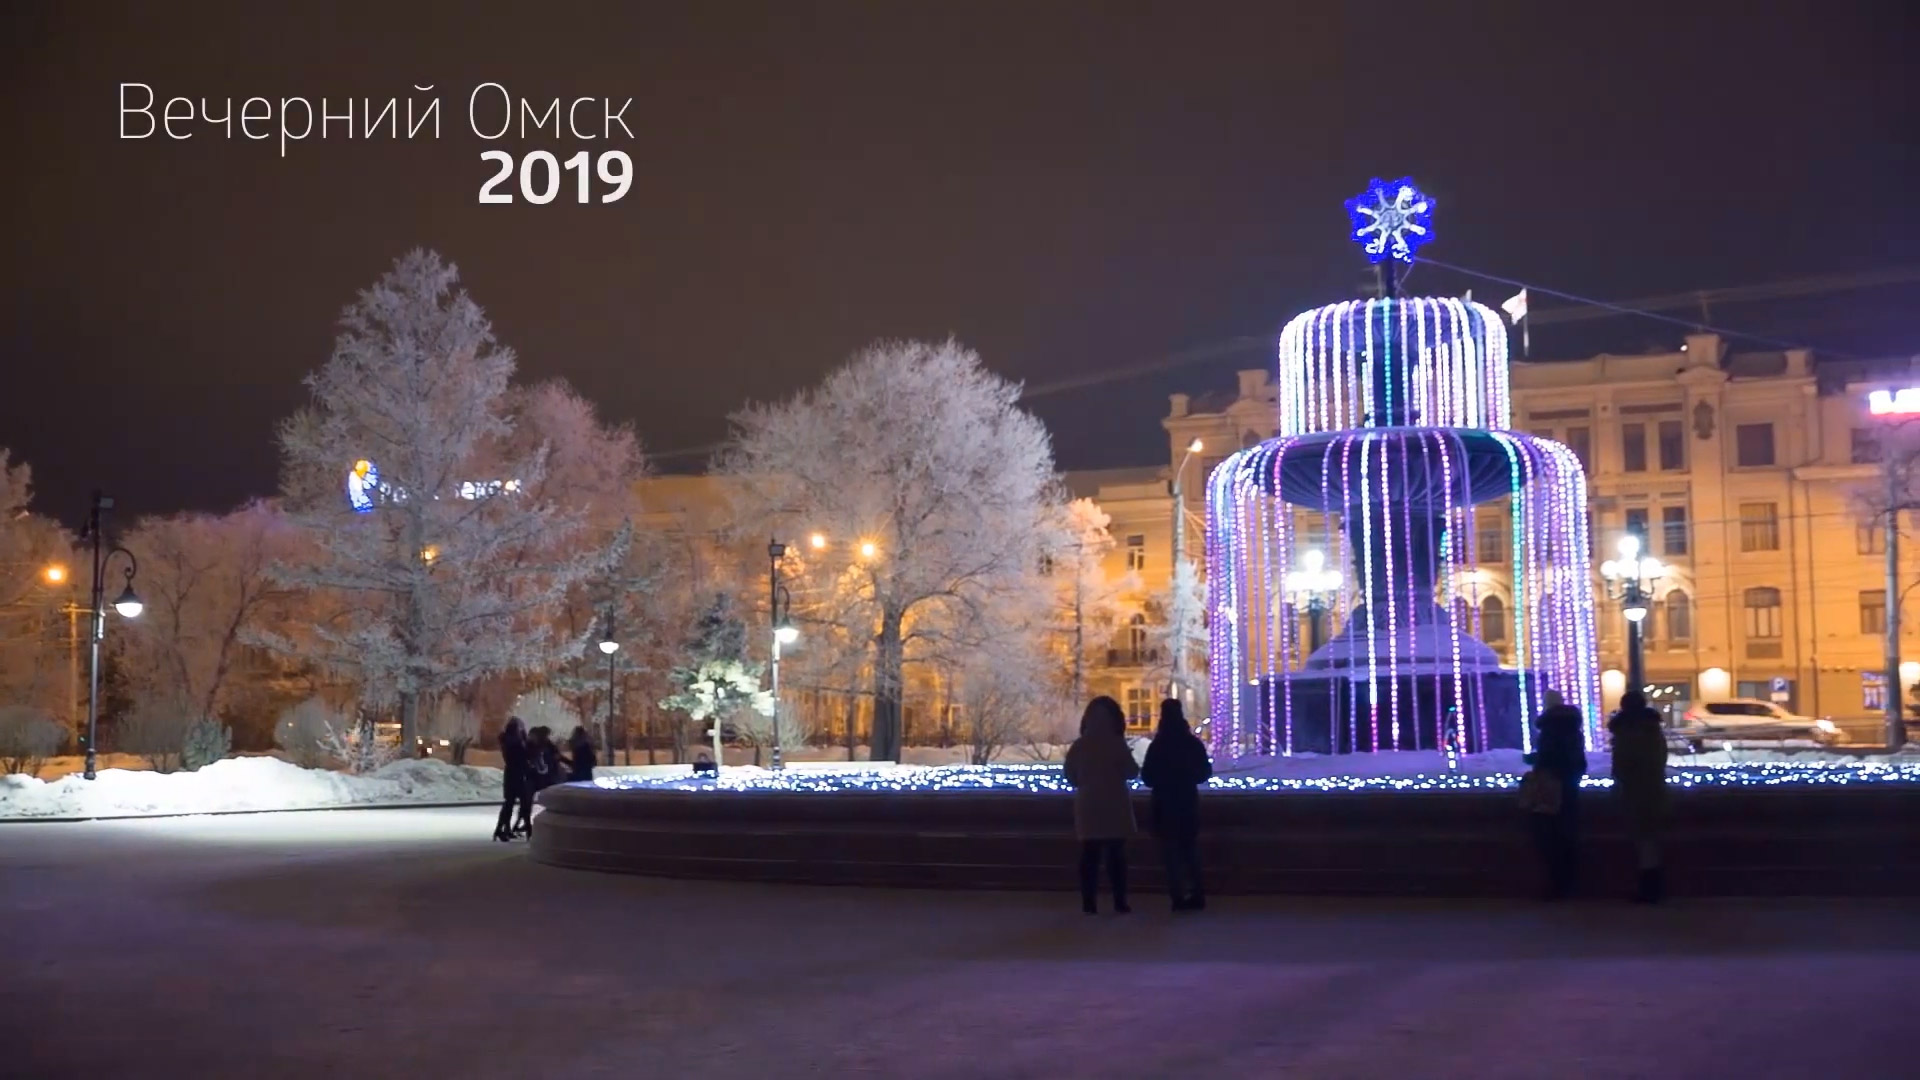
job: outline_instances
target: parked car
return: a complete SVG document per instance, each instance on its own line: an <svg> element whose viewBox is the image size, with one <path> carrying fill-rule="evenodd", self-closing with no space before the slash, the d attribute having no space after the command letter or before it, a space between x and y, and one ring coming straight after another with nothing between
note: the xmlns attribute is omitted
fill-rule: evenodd
<svg viewBox="0 0 1920 1080"><path fill-rule="evenodd" d="M1706 741L1778 741L1803 740L1829 747L1842 739L1840 728L1831 719L1800 716L1775 703L1754 699L1733 699L1693 704L1671 730L1672 737L1698 752Z"/></svg>

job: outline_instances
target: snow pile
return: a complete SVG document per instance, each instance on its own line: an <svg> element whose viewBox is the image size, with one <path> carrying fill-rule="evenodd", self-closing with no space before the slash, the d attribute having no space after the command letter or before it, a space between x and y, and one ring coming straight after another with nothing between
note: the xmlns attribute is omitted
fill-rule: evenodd
<svg viewBox="0 0 1920 1080"><path fill-rule="evenodd" d="M498 801L502 783L500 770L448 764L434 759L396 761L362 777L329 770L303 768L270 756L223 759L196 771L165 774L136 770L105 769L91 782L74 773L51 782L20 775L0 776L0 818L98 817L284 810L353 806Z"/></svg>

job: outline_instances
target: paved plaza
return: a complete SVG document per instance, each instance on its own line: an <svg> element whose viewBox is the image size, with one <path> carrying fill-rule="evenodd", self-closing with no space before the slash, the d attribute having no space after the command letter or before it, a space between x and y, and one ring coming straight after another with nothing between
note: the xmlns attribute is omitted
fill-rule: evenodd
<svg viewBox="0 0 1920 1080"><path fill-rule="evenodd" d="M522 847L488 843L488 811L413 809L0 826L0 1048L7 1076L352 1078L711 1077L1115 1078L1892 1077L1909 1075L1920 988L1920 904L1813 901L1688 902L1653 911L1600 900L1564 905L1222 899L1206 914L1172 920L1156 897L1141 897L1132 917L1084 918L1070 895L911 892L670 882L534 866Z"/></svg>

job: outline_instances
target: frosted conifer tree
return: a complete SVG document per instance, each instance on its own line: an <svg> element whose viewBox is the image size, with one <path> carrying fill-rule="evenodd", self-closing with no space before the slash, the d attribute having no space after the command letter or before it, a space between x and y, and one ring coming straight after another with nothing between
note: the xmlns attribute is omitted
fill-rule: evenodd
<svg viewBox="0 0 1920 1080"><path fill-rule="evenodd" d="M276 572L287 583L343 597L338 618L312 629L311 656L356 677L367 706L398 709L403 748L415 745L422 703L488 674L539 669L582 642L555 643L549 616L574 585L603 570L618 552L580 542L583 513L540 496L548 448L516 441L509 392L515 355L497 342L483 310L458 287L457 270L434 253L414 250L345 310L331 359L306 379L312 403L282 425L283 484L291 520L306 530L316 551L311 561L280 564Z"/></svg>

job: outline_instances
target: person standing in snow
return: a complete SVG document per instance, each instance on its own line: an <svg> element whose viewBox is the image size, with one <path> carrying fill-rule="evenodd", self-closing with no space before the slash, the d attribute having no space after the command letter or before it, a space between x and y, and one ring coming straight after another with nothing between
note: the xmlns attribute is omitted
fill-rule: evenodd
<svg viewBox="0 0 1920 1080"><path fill-rule="evenodd" d="M1576 883L1579 858L1579 784L1587 769L1582 731L1583 716L1577 707L1566 704L1560 692L1548 691L1545 696L1546 707L1537 720L1538 736L1535 752L1525 759L1553 791L1552 804L1529 814L1547 875L1546 899L1562 900L1572 894Z"/></svg>
<svg viewBox="0 0 1920 1080"><path fill-rule="evenodd" d="M1198 787L1212 777L1212 767L1205 745L1192 733L1180 701L1170 698L1162 702L1156 734L1147 750L1139 773L1143 783L1151 789L1152 825L1164 862L1168 893L1173 911L1202 910L1205 904L1197 842L1198 826Z"/></svg>
<svg viewBox="0 0 1920 1080"><path fill-rule="evenodd" d="M1643 694L1636 690L1623 694L1619 710L1610 722L1614 798L1621 807L1638 864L1638 880L1635 899L1643 903L1658 903L1665 892L1661 845L1667 807L1667 744L1659 713L1647 705Z"/></svg>
<svg viewBox="0 0 1920 1080"><path fill-rule="evenodd" d="M566 782L591 782L597 762L597 755L592 738L584 725L574 727L568 744L569 756L561 759L567 766Z"/></svg>
<svg viewBox="0 0 1920 1080"><path fill-rule="evenodd" d="M1096 914L1100 863L1105 862L1116 913L1128 913L1126 843L1135 831L1129 782L1140 773L1125 735L1125 716L1115 699L1102 695L1091 701L1082 716L1080 735L1070 747L1063 762L1064 777L1074 789L1074 828L1081 845L1079 874L1084 913Z"/></svg>
<svg viewBox="0 0 1920 1080"><path fill-rule="evenodd" d="M503 799L494 836L495 840L505 842L512 840L514 835L513 816L515 808L530 797L527 772L527 742L524 722L518 716L511 716L499 735L499 747L502 759L503 781ZM530 814L530 807L522 816Z"/></svg>

